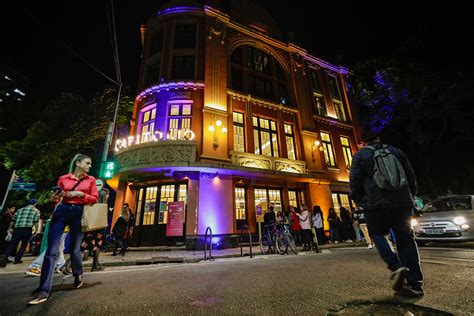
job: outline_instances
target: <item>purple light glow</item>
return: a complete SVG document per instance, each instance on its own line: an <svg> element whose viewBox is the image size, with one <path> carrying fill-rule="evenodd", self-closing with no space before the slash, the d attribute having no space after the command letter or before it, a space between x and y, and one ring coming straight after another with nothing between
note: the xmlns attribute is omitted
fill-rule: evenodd
<svg viewBox="0 0 474 316"><path fill-rule="evenodd" d="M221 177L216 177L210 178L200 177L199 198L198 230L198 234L205 234L206 227L211 227L213 234L227 234L233 232L232 199L232 179L225 179Z"/></svg>
<svg viewBox="0 0 474 316"><path fill-rule="evenodd" d="M200 12L200 13L204 12L202 7L190 7L182 6L178 6L176 7L166 8L166 9L159 11L156 12L157 16L162 16L172 14L186 13L195 12Z"/></svg>

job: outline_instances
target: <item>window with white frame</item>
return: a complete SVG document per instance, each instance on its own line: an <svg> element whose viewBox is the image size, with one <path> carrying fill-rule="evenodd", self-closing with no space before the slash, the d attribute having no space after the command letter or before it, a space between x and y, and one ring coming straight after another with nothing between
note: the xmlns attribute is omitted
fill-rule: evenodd
<svg viewBox="0 0 474 316"><path fill-rule="evenodd" d="M332 75L328 75L330 91L333 99L341 100L341 94L337 78L336 77Z"/></svg>
<svg viewBox="0 0 474 316"><path fill-rule="evenodd" d="M288 159L295 160L296 160L296 153L294 136L293 129L292 125L288 124L284 124L285 136L286 143L288 156Z"/></svg>
<svg viewBox="0 0 474 316"><path fill-rule="evenodd" d="M234 151L245 152L245 133L244 131L245 127L244 122L244 114L242 113L237 112L233 112L233 124L234 146Z"/></svg>
<svg viewBox="0 0 474 316"><path fill-rule="evenodd" d="M141 116L141 142L148 141L149 141L154 131L154 126L156 114L156 107L152 107L152 108L147 107L146 110L142 111Z"/></svg>
<svg viewBox="0 0 474 316"><path fill-rule="evenodd" d="M279 157L279 152L276 122L274 121L254 116L253 120L254 138L255 154L268 156Z"/></svg>
<svg viewBox="0 0 474 316"><path fill-rule="evenodd" d="M336 167L335 158L333 147L330 135L327 133L321 132L321 139L324 150L325 159L327 166L334 167Z"/></svg>
<svg viewBox="0 0 474 316"><path fill-rule="evenodd" d="M342 102L337 101L333 100L334 109L336 116L337 119L341 121L346 121L346 117L344 109Z"/></svg>
<svg viewBox="0 0 474 316"><path fill-rule="evenodd" d="M191 109L192 103L169 103L168 126L168 130L167 139L177 140L182 138L183 134L181 131L191 130Z"/></svg>
<svg viewBox="0 0 474 316"><path fill-rule="evenodd" d="M350 168L352 161L352 153L350 145L350 139L347 137L342 136L340 137L345 161L347 168Z"/></svg>

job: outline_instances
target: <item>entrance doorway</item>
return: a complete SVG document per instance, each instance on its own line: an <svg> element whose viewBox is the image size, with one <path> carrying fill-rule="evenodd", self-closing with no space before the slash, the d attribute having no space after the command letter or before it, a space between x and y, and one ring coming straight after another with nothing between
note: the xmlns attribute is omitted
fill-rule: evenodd
<svg viewBox="0 0 474 316"><path fill-rule="evenodd" d="M135 231L133 239L133 243L138 246L170 245L179 242L184 242L185 236L181 237L166 237L166 227L168 220L168 202L184 201L185 209L184 219L186 215L187 184L183 183L176 184L165 184L141 188L137 192L136 218ZM185 223L182 231L185 232Z"/></svg>

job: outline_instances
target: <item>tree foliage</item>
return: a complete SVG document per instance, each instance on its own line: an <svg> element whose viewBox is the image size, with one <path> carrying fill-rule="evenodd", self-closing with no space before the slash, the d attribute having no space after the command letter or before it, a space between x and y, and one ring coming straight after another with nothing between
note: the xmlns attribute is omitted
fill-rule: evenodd
<svg viewBox="0 0 474 316"><path fill-rule="evenodd" d="M78 95L70 93L62 93L47 104L39 119L27 129L26 136L22 139L8 142L0 150L0 158L7 169L14 170L23 177L37 183L39 189L35 196L43 197L56 182L58 177L66 172L69 162L76 153L82 153L91 156L93 160L92 174L97 175L98 172L108 124L112 121L116 104L117 92L114 88L108 88L98 94L91 100L86 100ZM116 126L124 125L130 119L133 108L133 101L126 92L121 96Z"/></svg>
<svg viewBox="0 0 474 316"><path fill-rule="evenodd" d="M360 63L355 69L356 93L361 112L361 123L365 128L381 132L387 141L395 144L406 150L416 169L421 193L434 196L449 193L474 193L474 166L469 155L470 148L474 142L473 120L474 84L472 76L472 65L461 68L454 72L442 67L433 67L421 62L406 63L401 59L380 58Z"/></svg>

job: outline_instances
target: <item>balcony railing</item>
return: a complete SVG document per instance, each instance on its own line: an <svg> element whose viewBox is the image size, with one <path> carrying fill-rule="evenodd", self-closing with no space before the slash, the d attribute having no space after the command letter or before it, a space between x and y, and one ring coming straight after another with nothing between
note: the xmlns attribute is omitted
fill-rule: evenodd
<svg viewBox="0 0 474 316"><path fill-rule="evenodd" d="M235 165L252 168L255 168L271 170L283 172L295 173L306 174L306 162L297 160L292 160L284 158L279 158L248 153L242 152L231 151L230 153L232 162Z"/></svg>

